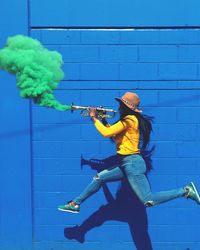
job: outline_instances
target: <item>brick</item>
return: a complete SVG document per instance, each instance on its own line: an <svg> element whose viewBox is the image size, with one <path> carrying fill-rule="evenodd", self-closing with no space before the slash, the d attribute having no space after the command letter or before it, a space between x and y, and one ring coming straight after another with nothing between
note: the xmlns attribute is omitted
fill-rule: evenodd
<svg viewBox="0 0 200 250"><path fill-rule="evenodd" d="M192 90L190 89L199 90L200 88L200 82L198 81L191 81L187 82L181 81L179 82L177 82L177 88L180 89L188 89Z"/></svg>
<svg viewBox="0 0 200 250"><path fill-rule="evenodd" d="M88 244L82 244L78 243L78 249L85 250L92 249L90 250L94 249L101 250L102 248L102 242L97 241L93 240L88 242L86 243ZM77 242L76 244L72 243L65 243L64 245L65 249L76 250L77 250ZM87 240L87 235L86 238Z"/></svg>
<svg viewBox="0 0 200 250"><path fill-rule="evenodd" d="M45 44L80 44L80 31L74 30L41 30L41 34L42 42Z"/></svg>
<svg viewBox="0 0 200 250"><path fill-rule="evenodd" d="M200 95L199 91L189 90L181 90L177 91L173 90L165 90L159 92L159 102L160 106L171 106L180 107L178 106L190 107L197 106L199 103Z"/></svg>
<svg viewBox="0 0 200 250"><path fill-rule="evenodd" d="M159 44L159 30L154 30L148 31L150 30L145 30L141 29L143 30L139 30L121 31L120 34L120 44Z"/></svg>
<svg viewBox="0 0 200 250"><path fill-rule="evenodd" d="M158 65L155 63L125 63L124 64L120 64L120 80L152 80L157 79L157 70Z"/></svg>
<svg viewBox="0 0 200 250"><path fill-rule="evenodd" d="M86 141L81 143L79 142L77 146L77 143L74 143L74 146L72 142L71 145L72 143L72 148L70 154L71 152L70 156L74 150L75 153L77 157L78 153L77 155L76 150L82 154L86 155L88 157L93 157L91 158L98 156L99 152L99 143L97 142L90 141ZM77 150L77 147L79 147L81 148ZM68 147L68 144L66 144L66 147Z"/></svg>
<svg viewBox="0 0 200 250"><path fill-rule="evenodd" d="M175 44L179 45L184 44L188 45L189 44L199 44L200 38L200 32L199 30L187 29L183 29L177 30L179 29L175 29L171 30L160 30L159 33L159 43L162 44Z"/></svg>
<svg viewBox="0 0 200 250"><path fill-rule="evenodd" d="M102 63L98 63L94 64L90 63L80 64L80 79L83 80L118 80L119 78L119 66L118 64L110 63L105 63L107 64Z"/></svg>
<svg viewBox="0 0 200 250"><path fill-rule="evenodd" d="M60 53L60 54L62 57L63 60L63 55L62 51L61 47L62 49L61 45L57 45L57 44L54 45L50 44L52 45L47 45L44 47L51 51L55 51L59 53Z"/></svg>
<svg viewBox="0 0 200 250"><path fill-rule="evenodd" d="M169 249L167 250L181 249L194 250L198 250L200 246L200 244L196 242L189 242L185 241L187 242L153 242L153 249L158 250L162 250Z"/></svg>
<svg viewBox="0 0 200 250"><path fill-rule="evenodd" d="M35 176L34 184L36 192L63 192L66 190L69 192L82 192L85 188L92 180L92 176L80 176L76 175L76 176L69 175L65 175L59 176L60 175L51 176L47 176L41 175L43 176ZM79 185L76 184L79 183Z"/></svg>
<svg viewBox="0 0 200 250"><path fill-rule="evenodd" d="M104 140L103 136L97 131L93 124L87 124L89 125L82 126L81 129L81 139L86 141L89 140L93 140L97 141Z"/></svg>
<svg viewBox="0 0 200 250"><path fill-rule="evenodd" d="M66 243L66 239L63 241L52 241L52 239L47 240L49 241L42 242L44 241L39 241L34 243L34 250L49 250L52 248L55 250L63 250L67 249L74 250L79 250L77 249L86 250L91 249L91 250L95 248L97 250L101 250L102 248L103 243L99 242L94 242L96 241L90 242L84 242L84 244L82 244L78 242L73 242L75 241L70 242L69 239ZM64 230L65 229L61 230L64 231ZM119 250L121 249L116 249Z"/></svg>
<svg viewBox="0 0 200 250"><path fill-rule="evenodd" d="M34 190L37 192L58 192L62 190L62 176L54 175L56 176L47 176L41 175L43 176L35 176L34 181Z"/></svg>
<svg viewBox="0 0 200 250"><path fill-rule="evenodd" d="M199 226L190 226L184 227L180 225L175 225L171 226L165 225L156 226L158 225L154 226L150 226L149 229L152 241L173 242L177 242L182 241L182 235L184 235L184 239L186 243L187 242L198 241L199 236L198 235ZM190 233L191 231L195 233L192 234Z"/></svg>
<svg viewBox="0 0 200 250"><path fill-rule="evenodd" d="M63 243L61 242L57 242L49 240L50 241L35 241L33 244L33 249L36 250L48 250L52 248L52 246L54 250L61 250L65 249L63 247Z"/></svg>
<svg viewBox="0 0 200 250"><path fill-rule="evenodd" d="M176 89L177 87L177 81L159 81L155 80L157 81L142 81L138 82L138 89L145 89L150 90L148 89L160 90L165 89L163 90L170 89Z"/></svg>
<svg viewBox="0 0 200 250"><path fill-rule="evenodd" d="M197 126L194 124L163 124L158 126L158 134L157 138L158 140L173 141L179 140L184 141L191 141L196 140L197 136Z"/></svg>
<svg viewBox="0 0 200 250"><path fill-rule="evenodd" d="M36 217L35 224L36 226L49 225L53 225L57 226L58 225L65 225L66 221L66 213L61 212L57 210L57 206L61 204L56 204L58 205L53 208L47 209L46 208L38 209L35 210L35 219ZM72 226L68 226L68 228L70 228L74 226L79 224L80 226L81 214L77 214L74 218L74 216L68 216L67 220L67 224ZM82 205L82 208L83 213L85 209ZM113 225L109 225L106 227L112 226L113 228ZM95 240L95 236L94 239L92 240ZM61 202L63 202L62 200ZM98 212L98 209L97 210ZM86 217L86 214L85 215ZM88 240L89 242L89 239Z"/></svg>
<svg viewBox="0 0 200 250"><path fill-rule="evenodd" d="M153 120L155 124L158 123L170 123L174 124L176 121L176 108L174 107L162 107L158 106L156 107L144 107L143 112L143 113L154 117L154 120ZM142 108L142 103L141 106Z"/></svg>
<svg viewBox="0 0 200 250"><path fill-rule="evenodd" d="M53 238L54 242L56 241L61 241L65 240L65 238L63 232L63 225L56 226L54 225L44 225L40 226L37 226L36 225L34 234L35 236L35 240L38 241L51 241Z"/></svg>
<svg viewBox="0 0 200 250"><path fill-rule="evenodd" d="M78 111L70 112L72 111L61 112L57 110L48 108L40 107L35 107L33 108L32 109L32 114L33 124L41 124L45 123L52 124L82 124L87 122L87 120L85 117L84 119L80 116L80 112ZM80 105L80 103L78 102L73 103L76 105ZM70 104L69 100L68 99L68 104Z"/></svg>
<svg viewBox="0 0 200 250"><path fill-rule="evenodd" d="M61 81L59 87L59 88L63 90L64 89L71 90L69 89L74 90L78 90L76 91L80 90L93 89L99 89L101 84L101 82L99 81L88 81L90 82L86 81Z"/></svg>
<svg viewBox="0 0 200 250"><path fill-rule="evenodd" d="M81 93L81 91L77 90L55 90L54 93L54 95L57 99L58 100L62 103L67 105L71 105L73 101L75 103L80 103Z"/></svg>
<svg viewBox="0 0 200 250"><path fill-rule="evenodd" d="M60 158L67 157L79 157L82 153L87 154L87 157L92 157L98 154L99 152L99 147L98 143L94 142L87 142L71 141L72 142L66 141L68 142L34 142L33 145L33 151L34 157L41 157L39 158L47 157Z"/></svg>
<svg viewBox="0 0 200 250"><path fill-rule="evenodd" d="M37 39L37 40L41 41L41 30L32 30L31 29L30 34L33 39Z"/></svg>
<svg viewBox="0 0 200 250"><path fill-rule="evenodd" d="M137 250L136 246L135 246L134 242L121 242L119 248L119 250L121 249L126 250L132 249L133 250Z"/></svg>
<svg viewBox="0 0 200 250"><path fill-rule="evenodd" d="M119 96L119 91L117 90L106 90L108 91L100 90L89 90L87 91L81 91L81 103L84 103L84 105L89 106L102 106L106 108L106 107L111 106L116 106L117 104L115 98Z"/></svg>
<svg viewBox="0 0 200 250"><path fill-rule="evenodd" d="M62 155L62 144L64 143L56 142L33 142L33 157L61 157Z"/></svg>
<svg viewBox="0 0 200 250"><path fill-rule="evenodd" d="M193 158L194 157L198 157L199 155L199 149L198 151L200 144L199 142L181 142L177 144L177 156L182 157L182 156L187 157Z"/></svg>
<svg viewBox="0 0 200 250"><path fill-rule="evenodd" d="M68 63L78 62L76 63L83 62L88 62L86 63L93 62L98 62L99 60L99 51L98 46L94 45L93 46L81 45L64 45L60 47L61 53L62 53L64 62L70 62Z"/></svg>
<svg viewBox="0 0 200 250"><path fill-rule="evenodd" d="M72 243L68 242L63 244L64 248L63 250L66 249L74 250L79 250L79 249L84 250L93 249L100 250L102 249L102 242L92 241L90 242L85 243L87 244L83 244L76 242L77 243L70 242ZM77 249L77 246L79 248ZM87 240L87 235L86 238Z"/></svg>
<svg viewBox="0 0 200 250"><path fill-rule="evenodd" d="M63 158L65 159L57 158L37 158L33 159L34 169L34 174L37 175L43 175L41 174L48 175L60 175L65 174L65 175L69 174L73 175L80 174L81 172L81 158L77 157L78 158ZM84 174L87 174L88 172L86 167L84 167Z"/></svg>
<svg viewBox="0 0 200 250"><path fill-rule="evenodd" d="M108 152L112 155L116 153L116 148L115 143L114 143L107 138L108 139L104 139L106 140L100 142L100 154L103 156L101 157L105 156L103 155L108 156Z"/></svg>
<svg viewBox="0 0 200 250"><path fill-rule="evenodd" d="M114 44L118 44L119 42L119 32L117 31L98 31L92 30L90 31L81 31L81 44Z"/></svg>
<svg viewBox="0 0 200 250"><path fill-rule="evenodd" d="M122 250L120 249L126 250L124 247L124 242L121 242L117 241L115 242L114 243L114 244L110 242L101 242L101 250L102 248L106 249L110 249L112 247L116 250ZM129 245L133 246L131 247L134 247L134 244L133 243ZM137 250L134 248L132 248L132 250Z"/></svg>
<svg viewBox="0 0 200 250"><path fill-rule="evenodd" d="M182 62L199 62L200 60L200 55L199 57L200 51L200 46L198 45L180 45L178 50L179 52L179 61Z"/></svg>
<svg viewBox="0 0 200 250"><path fill-rule="evenodd" d="M195 80L199 79L199 77L197 73L197 64L193 63L160 63L159 66L159 70L158 79L163 80Z"/></svg>
<svg viewBox="0 0 200 250"><path fill-rule="evenodd" d="M66 124L55 124L57 125L51 124L47 124L49 125L34 125L33 128L33 140L36 141L67 141L71 139L74 140L78 140L81 138L80 129L80 125L76 124L67 125L66 127Z"/></svg>
<svg viewBox="0 0 200 250"><path fill-rule="evenodd" d="M116 90L116 89L123 90L121 89L126 90L136 89L138 88L138 84L137 82L133 82L121 80L116 81L118 82L114 81L102 81L100 82L100 86L99 88L101 89Z"/></svg>
<svg viewBox="0 0 200 250"><path fill-rule="evenodd" d="M197 159L193 158L179 157L175 158L155 158L154 156L153 161L153 169L151 173L153 175L161 174L162 175L188 175L188 176L197 174L198 175L200 171L198 167Z"/></svg>
<svg viewBox="0 0 200 250"><path fill-rule="evenodd" d="M77 63L65 63L63 66L63 70L65 74L65 76L64 80L80 80L80 65Z"/></svg>
<svg viewBox="0 0 200 250"><path fill-rule="evenodd" d="M156 147L154 155L156 157L167 157L172 158L170 157L174 157L178 156L176 154L176 143L172 141L173 142L167 141L169 142L160 141L156 143ZM153 144L152 142L151 144Z"/></svg>
<svg viewBox="0 0 200 250"><path fill-rule="evenodd" d="M196 215L196 220L194 221L186 215L190 214L194 214L196 213L196 209L194 207L192 208L178 208L180 209L172 208L165 208L163 205L162 209L162 213L159 213L161 208L157 206L158 207L154 207L154 209L150 210L149 208L148 213L149 224L160 225L172 225L170 226L177 225L183 225L181 226L190 225L198 225L199 217L199 215ZM162 215L165 214L165 216Z"/></svg>
<svg viewBox="0 0 200 250"><path fill-rule="evenodd" d="M141 46L143 45L139 46L139 62L178 62L178 47L174 45L153 45L149 46L151 45L146 46L146 45Z"/></svg>
<svg viewBox="0 0 200 250"><path fill-rule="evenodd" d="M199 110L199 108L197 107L182 107L177 109L177 122L182 123L200 123L200 117L197 115L194 114L198 114Z"/></svg>
<svg viewBox="0 0 200 250"><path fill-rule="evenodd" d="M137 62L138 58L138 51L137 46L131 46L127 45L127 46L116 45L116 46L109 45L107 46L101 46L99 47L100 55L100 62L117 62L115 63L124 62Z"/></svg>

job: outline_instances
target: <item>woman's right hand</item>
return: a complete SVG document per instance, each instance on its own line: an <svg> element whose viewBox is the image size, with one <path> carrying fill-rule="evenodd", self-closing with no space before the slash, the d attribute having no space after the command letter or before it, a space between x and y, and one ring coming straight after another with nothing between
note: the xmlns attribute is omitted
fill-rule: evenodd
<svg viewBox="0 0 200 250"><path fill-rule="evenodd" d="M95 107L89 107L88 112L89 112L89 116L92 118L97 118L97 114L96 109Z"/></svg>

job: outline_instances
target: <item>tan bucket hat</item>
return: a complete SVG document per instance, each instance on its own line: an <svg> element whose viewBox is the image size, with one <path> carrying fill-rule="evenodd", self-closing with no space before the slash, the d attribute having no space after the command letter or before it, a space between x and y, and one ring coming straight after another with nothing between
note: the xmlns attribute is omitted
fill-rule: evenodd
<svg viewBox="0 0 200 250"><path fill-rule="evenodd" d="M140 100L139 96L135 93L130 92L126 92L121 98L115 98L117 101L122 102L129 108L132 110L134 110L136 112L142 112L142 110L138 109L138 106L140 102Z"/></svg>

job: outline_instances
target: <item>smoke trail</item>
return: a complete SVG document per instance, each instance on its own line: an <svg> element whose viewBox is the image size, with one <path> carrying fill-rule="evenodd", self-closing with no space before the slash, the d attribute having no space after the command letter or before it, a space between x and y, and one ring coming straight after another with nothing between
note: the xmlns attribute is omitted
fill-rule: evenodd
<svg viewBox="0 0 200 250"><path fill-rule="evenodd" d="M51 107L62 111L71 109L71 106L61 104L61 103L54 98L53 91L57 88L58 82L64 78L64 74L61 68L63 62L62 57L58 52L54 51L50 51L43 47L41 43L37 40L21 35L17 35L12 37L8 38L6 45L3 49L0 50L0 68L7 71L12 74L16 75L17 81L17 85L20 90L21 97L28 98L32 98L34 102L42 106Z"/></svg>

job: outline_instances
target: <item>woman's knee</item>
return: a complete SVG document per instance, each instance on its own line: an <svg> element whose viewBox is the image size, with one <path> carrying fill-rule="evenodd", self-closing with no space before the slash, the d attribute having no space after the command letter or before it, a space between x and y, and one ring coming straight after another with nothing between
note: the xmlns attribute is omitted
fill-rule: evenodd
<svg viewBox="0 0 200 250"><path fill-rule="evenodd" d="M146 197L148 198L142 198L140 199L142 203L143 203L145 207L151 207L155 205L154 200L150 197Z"/></svg>
<svg viewBox="0 0 200 250"><path fill-rule="evenodd" d="M99 184L102 184L103 182L103 178L98 174L97 174L93 177L93 181Z"/></svg>

